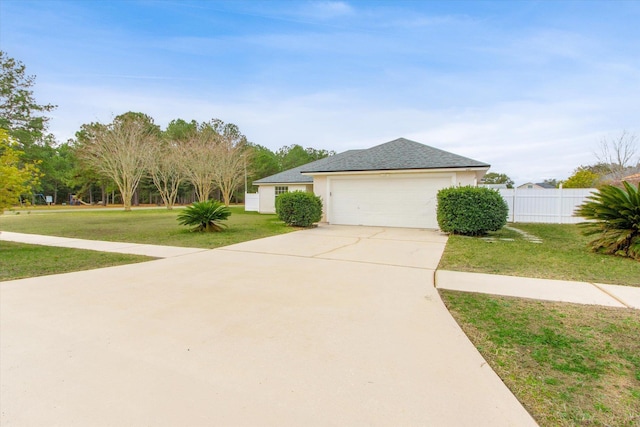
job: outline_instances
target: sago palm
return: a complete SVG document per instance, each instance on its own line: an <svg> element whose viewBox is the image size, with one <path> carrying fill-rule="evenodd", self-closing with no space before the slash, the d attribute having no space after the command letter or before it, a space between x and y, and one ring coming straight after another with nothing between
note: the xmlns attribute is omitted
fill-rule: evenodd
<svg viewBox="0 0 640 427"><path fill-rule="evenodd" d="M594 251L628 257L640 260L640 182L637 188L623 180L624 189L609 185L602 187L599 192L594 194L576 210L575 215L594 221L582 224L584 235L600 235L589 244Z"/></svg>
<svg viewBox="0 0 640 427"><path fill-rule="evenodd" d="M221 231L226 225L220 223L231 215L231 211L220 202L212 200L208 200L203 202L195 202L191 205L185 208L177 217L177 219L181 225L192 226L192 231Z"/></svg>

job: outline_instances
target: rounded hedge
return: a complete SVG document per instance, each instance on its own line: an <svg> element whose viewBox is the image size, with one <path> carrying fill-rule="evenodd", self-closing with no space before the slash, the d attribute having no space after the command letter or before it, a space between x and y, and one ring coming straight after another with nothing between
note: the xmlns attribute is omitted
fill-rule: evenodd
<svg viewBox="0 0 640 427"><path fill-rule="evenodd" d="M276 213L280 219L289 225L303 227L309 227L315 223L320 221L322 217L322 203L321 198L312 193L300 191L284 193L277 196L276 201Z"/></svg>
<svg viewBox="0 0 640 427"><path fill-rule="evenodd" d="M497 231L506 224L508 213L508 206L498 191L488 188L468 186L464 187L454 187L442 189L438 192L437 220L441 230L449 233L475 236L485 234L490 231Z"/></svg>

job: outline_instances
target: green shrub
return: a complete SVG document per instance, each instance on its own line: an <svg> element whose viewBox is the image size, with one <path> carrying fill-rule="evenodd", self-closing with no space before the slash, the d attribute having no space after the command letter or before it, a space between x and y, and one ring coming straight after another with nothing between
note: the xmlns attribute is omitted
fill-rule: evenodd
<svg viewBox="0 0 640 427"><path fill-rule="evenodd" d="M584 203L576 210L575 215L595 221L580 224L585 235L599 234L599 237L589 243L590 247L597 252L628 257L640 260L640 182L637 188L623 180L624 189L609 185L603 186L599 191L588 197L588 201Z"/></svg>
<svg viewBox="0 0 640 427"><path fill-rule="evenodd" d="M203 202L195 202L191 205L186 207L183 211L178 214L177 219L180 225L193 226L192 231L205 231L209 232L216 231L221 231L226 225L219 222L225 220L231 215L231 211L220 202L213 200L208 200Z"/></svg>
<svg viewBox="0 0 640 427"><path fill-rule="evenodd" d="M278 217L288 225L303 227L309 227L314 223L320 221L322 217L322 202L319 197L309 192L296 191L278 195L276 199L276 210Z"/></svg>
<svg viewBox="0 0 640 427"><path fill-rule="evenodd" d="M442 189L438 192L437 220L441 230L450 233L466 235L483 235L490 231L497 231L506 224L508 213L508 206L498 191L486 188L465 186L467 187L453 187Z"/></svg>

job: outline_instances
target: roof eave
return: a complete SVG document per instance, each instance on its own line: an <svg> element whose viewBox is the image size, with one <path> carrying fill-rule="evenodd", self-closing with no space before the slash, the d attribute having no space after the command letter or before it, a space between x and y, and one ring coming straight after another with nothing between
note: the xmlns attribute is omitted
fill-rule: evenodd
<svg viewBox="0 0 640 427"><path fill-rule="evenodd" d="M485 171L489 169L491 165L484 165L482 166L464 166L458 167L436 168L426 168L404 169L378 169L356 170L326 171L317 171L301 172L301 174L306 176L323 175L352 174L361 174L382 173L386 174L397 173L415 173L434 172L471 171Z"/></svg>
<svg viewBox="0 0 640 427"><path fill-rule="evenodd" d="M252 184L257 186L264 185L311 185L314 183L311 181L297 181L293 182L289 181L287 182L283 182L277 181L279 182L253 182Z"/></svg>

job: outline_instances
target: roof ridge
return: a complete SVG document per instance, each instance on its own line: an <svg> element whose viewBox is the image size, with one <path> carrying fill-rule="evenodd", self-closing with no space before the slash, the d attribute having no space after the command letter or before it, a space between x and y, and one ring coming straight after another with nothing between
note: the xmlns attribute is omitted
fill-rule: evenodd
<svg viewBox="0 0 640 427"><path fill-rule="evenodd" d="M360 151L358 156L349 156L335 159L321 165L309 165L301 172L339 172L377 170L398 170L479 167L490 167L488 164L434 147L401 137L391 141Z"/></svg>

